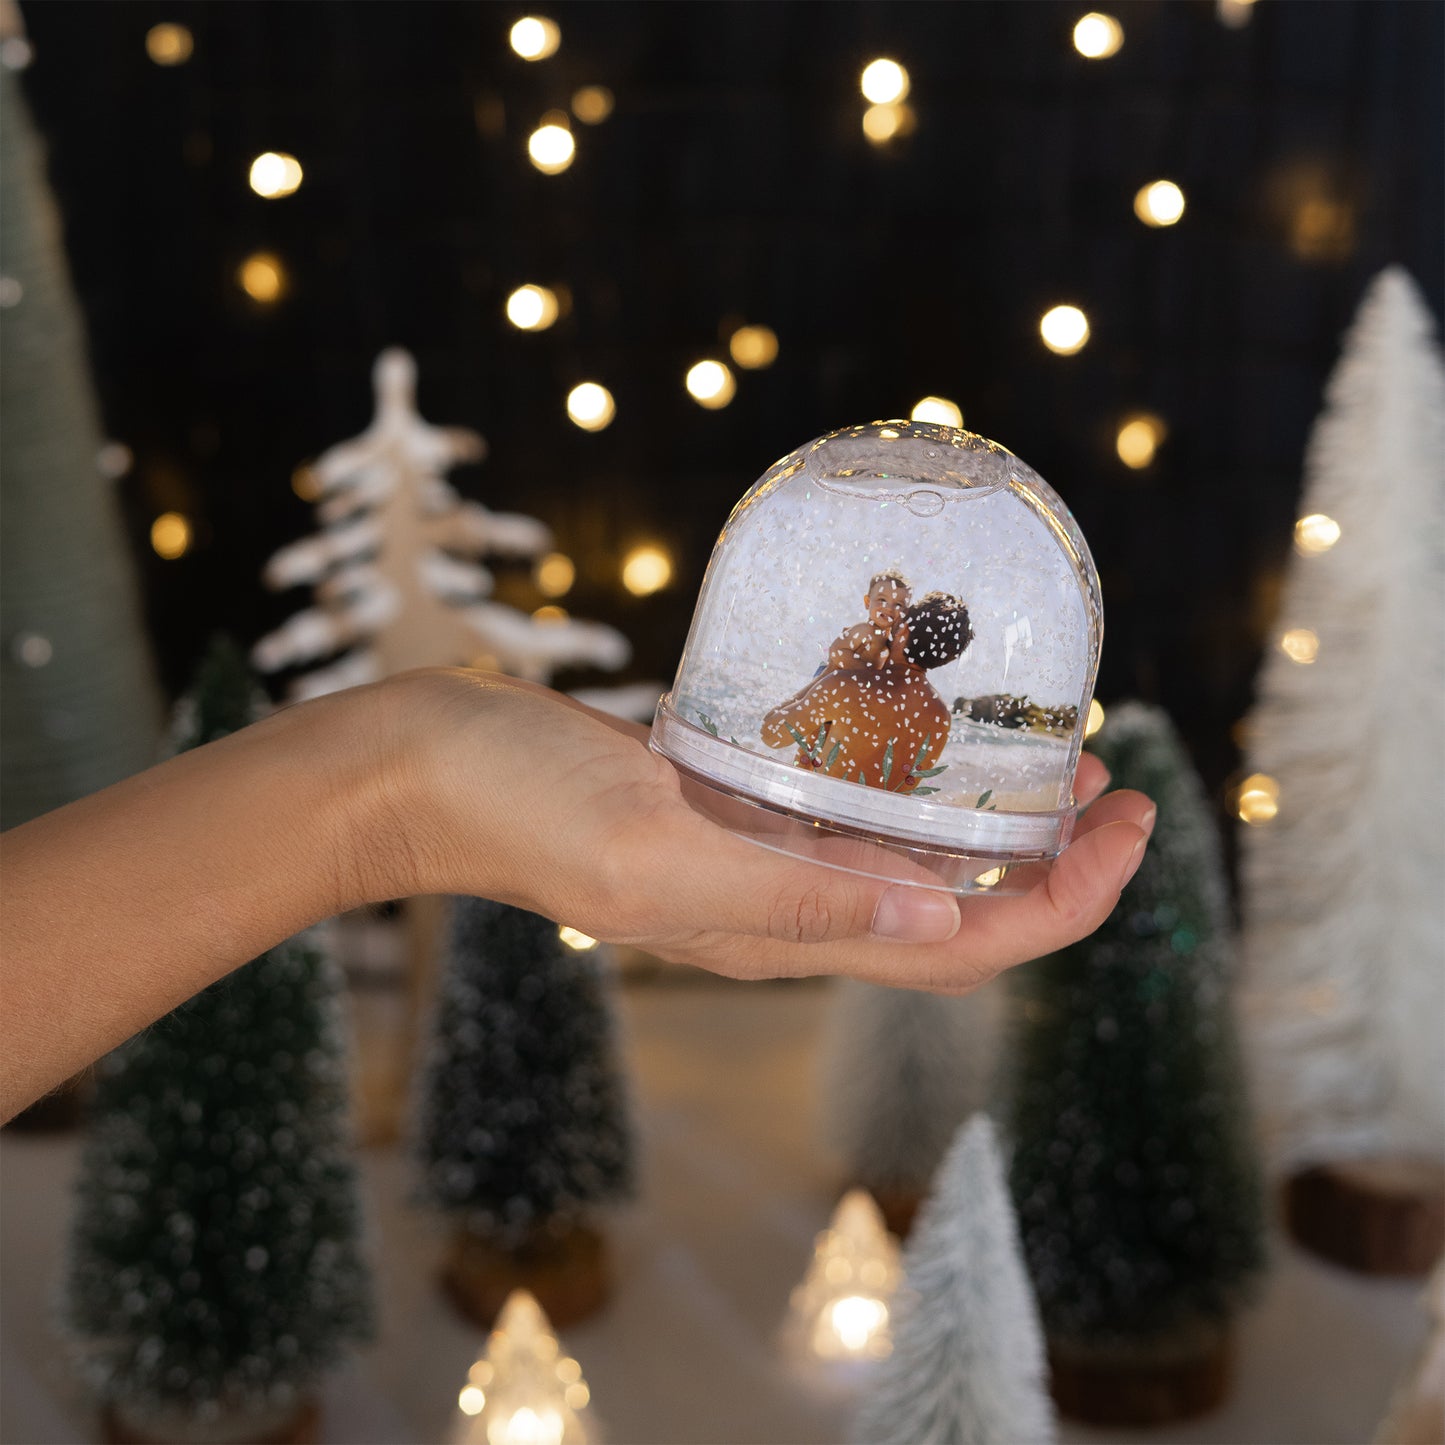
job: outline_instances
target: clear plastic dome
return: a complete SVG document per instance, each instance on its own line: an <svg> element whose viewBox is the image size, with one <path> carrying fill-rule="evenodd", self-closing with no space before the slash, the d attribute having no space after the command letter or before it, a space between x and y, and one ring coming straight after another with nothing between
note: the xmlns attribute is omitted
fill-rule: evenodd
<svg viewBox="0 0 1445 1445"><path fill-rule="evenodd" d="M678 768L692 806L761 845L868 876L967 893L1025 891L1071 836L1076 810L1071 792L1098 665L1103 622L1097 573L1080 530L1058 495L1030 468L994 441L946 426L893 420L843 429L810 442L772 466L734 508L714 549L674 687L659 705L651 745Z"/></svg>

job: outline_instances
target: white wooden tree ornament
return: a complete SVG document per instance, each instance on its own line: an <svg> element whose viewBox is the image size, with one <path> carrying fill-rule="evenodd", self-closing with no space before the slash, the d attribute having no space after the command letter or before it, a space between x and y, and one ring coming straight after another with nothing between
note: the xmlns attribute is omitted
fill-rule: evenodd
<svg viewBox="0 0 1445 1445"><path fill-rule="evenodd" d="M1246 1005L1257 1082L1256 1096L1277 1164L1291 1168L1344 1157L1399 1152L1445 1153L1445 886L1445 756L1436 725L1445 678L1445 374L1430 312L1409 274L1392 267L1372 281L1344 345L1308 446L1300 517L1312 518L1288 573L1276 633L1261 671L1247 729L1249 766L1278 782L1277 815L1243 833Z"/></svg>
<svg viewBox="0 0 1445 1445"><path fill-rule="evenodd" d="M377 412L365 432L328 450L311 468L320 486L319 531L276 552L262 575L272 588L311 585L315 602L256 643L252 659L265 672L346 654L300 676L289 691L295 700L319 695L418 666L463 664L488 653L502 671L543 683L561 666L587 665L613 670L626 664L631 650L621 634L605 625L572 619L541 621L489 599L494 582L481 557L538 557L553 544L548 528L524 514L498 513L460 497L442 475L453 466L485 455L484 439L467 429L432 427L415 410L416 366L408 352L393 348L381 353L372 370Z"/></svg>

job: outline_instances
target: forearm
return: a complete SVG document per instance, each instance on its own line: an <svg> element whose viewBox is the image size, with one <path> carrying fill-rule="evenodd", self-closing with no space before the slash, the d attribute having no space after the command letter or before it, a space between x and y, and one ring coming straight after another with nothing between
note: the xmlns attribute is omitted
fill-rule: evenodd
<svg viewBox="0 0 1445 1445"><path fill-rule="evenodd" d="M0 1067L0 1113L5 1117L217 978L311 923L365 900L405 891L403 861L392 855L383 762L385 705L378 690L366 689L296 707L4 834L0 844L0 883L4 917L3 1000L4 1065Z"/></svg>

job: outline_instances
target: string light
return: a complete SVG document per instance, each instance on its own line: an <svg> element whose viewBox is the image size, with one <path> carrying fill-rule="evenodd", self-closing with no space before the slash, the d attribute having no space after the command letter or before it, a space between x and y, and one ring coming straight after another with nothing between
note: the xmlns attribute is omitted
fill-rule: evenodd
<svg viewBox="0 0 1445 1445"><path fill-rule="evenodd" d="M1116 452L1122 462L1132 469L1138 470L1146 468L1154 461L1157 450L1167 435L1167 428L1159 417L1148 414L1142 414L1126 420L1120 427L1116 436Z"/></svg>
<svg viewBox="0 0 1445 1445"><path fill-rule="evenodd" d="M150 531L150 539L153 550L163 559L173 560L182 556L189 550L193 536L192 525L186 517L176 512L165 512L153 521Z"/></svg>
<svg viewBox="0 0 1445 1445"><path fill-rule="evenodd" d="M480 1414L485 1405L486 1398L484 1391L477 1387L469 1384L459 1392L458 1405L462 1412L470 1417Z"/></svg>
<svg viewBox="0 0 1445 1445"><path fill-rule="evenodd" d="M1295 664L1310 665L1317 659L1319 648L1319 638L1313 630L1306 628L1293 628L1286 631L1280 639L1279 647Z"/></svg>
<svg viewBox="0 0 1445 1445"><path fill-rule="evenodd" d="M570 949L581 952L589 951L597 946L598 940L570 926L562 925L558 931L560 941ZM570 1378L580 1378L580 1369L578 1374Z"/></svg>
<svg viewBox="0 0 1445 1445"><path fill-rule="evenodd" d="M877 105L890 105L906 99L910 89L910 78L905 68L895 61L885 58L879 58L868 64L863 71L860 80L860 86L863 96L871 103Z"/></svg>
<svg viewBox="0 0 1445 1445"><path fill-rule="evenodd" d="M302 167L295 157L287 153L275 152L265 152L253 159L249 172L249 182L252 190L259 196L269 199L281 198L293 194L301 184L303 176Z"/></svg>
<svg viewBox="0 0 1445 1445"><path fill-rule="evenodd" d="M268 252L257 252L246 258L236 272L238 284L253 300L263 305L272 304L281 298L287 288L288 282L284 266L277 256Z"/></svg>
<svg viewBox="0 0 1445 1445"><path fill-rule="evenodd" d="M1256 773L1249 776L1239 786L1235 800L1235 810L1238 817L1248 825L1258 826L1272 821L1278 814L1279 785L1276 779L1268 775Z"/></svg>
<svg viewBox="0 0 1445 1445"><path fill-rule="evenodd" d="M1149 183L1139 189L1134 200L1134 211L1139 220L1151 227L1168 227L1178 222L1185 210L1185 199L1181 188L1175 183L1166 179L1160 179Z"/></svg>
<svg viewBox="0 0 1445 1445"><path fill-rule="evenodd" d="M166 22L155 25L146 33L145 46L149 58L157 65L169 67L183 64L190 59L194 48L192 32L184 25Z"/></svg>
<svg viewBox="0 0 1445 1445"><path fill-rule="evenodd" d="M593 85L580 88L572 95L571 110L578 120L589 125L599 125L612 114L615 103L613 93L605 87Z"/></svg>
<svg viewBox="0 0 1445 1445"><path fill-rule="evenodd" d="M963 415L956 403L944 397L929 395L919 400L912 409L910 416L912 420L961 428L963 424Z"/></svg>
<svg viewBox="0 0 1445 1445"><path fill-rule="evenodd" d="M516 289L508 296L505 307L506 316L513 326L526 331L538 331L548 329L557 319L560 309L557 294L548 288L533 284L526 284Z"/></svg>
<svg viewBox="0 0 1445 1445"><path fill-rule="evenodd" d="M777 357L779 348L778 338L773 330L765 325L753 324L736 328L729 340L729 351L734 362L741 368L750 370L763 369L773 364Z"/></svg>
<svg viewBox="0 0 1445 1445"><path fill-rule="evenodd" d="M711 359L698 362L688 370L685 380L686 389L696 402L708 409L719 409L728 405L735 395L736 383L732 371L724 364Z"/></svg>
<svg viewBox="0 0 1445 1445"><path fill-rule="evenodd" d="M632 549L625 558L621 574L624 587L634 596L643 597L651 595L665 588L673 578L673 563L670 554L660 546L649 544Z"/></svg>
<svg viewBox="0 0 1445 1445"><path fill-rule="evenodd" d="M1072 305L1060 305L1052 308L1042 316L1039 327L1041 336L1047 348L1061 355L1072 355L1082 349L1089 339L1090 331L1088 320L1083 311Z"/></svg>
<svg viewBox="0 0 1445 1445"><path fill-rule="evenodd" d="M1298 519L1294 529L1294 544L1300 555L1315 556L1330 550L1339 540L1342 534L1341 527L1335 520L1324 514L1310 514Z"/></svg>
<svg viewBox="0 0 1445 1445"><path fill-rule="evenodd" d="M575 157L575 142L570 130L564 125L552 122L542 125L530 135L528 142L528 154L534 166L545 174L550 175L560 174L570 167Z"/></svg>
<svg viewBox="0 0 1445 1445"><path fill-rule="evenodd" d="M884 145L896 136L909 134L914 128L915 118L911 107L906 104L874 104L866 109L862 118L862 128L866 138L874 145Z"/></svg>
<svg viewBox="0 0 1445 1445"><path fill-rule="evenodd" d="M1105 710L1097 699L1092 699L1087 714L1084 735L1086 739L1092 737L1099 732L1105 722Z"/></svg>
<svg viewBox="0 0 1445 1445"><path fill-rule="evenodd" d="M1110 58L1120 50L1124 39L1122 25L1113 17L1105 13L1091 12L1081 17L1073 29L1073 45L1080 55L1090 59Z"/></svg>
<svg viewBox="0 0 1445 1445"><path fill-rule="evenodd" d="M534 567L533 573L535 584L545 597L555 598L565 595L574 585L576 570L573 561L565 554L553 552L538 560Z"/></svg>
<svg viewBox="0 0 1445 1445"><path fill-rule="evenodd" d="M583 382L572 389L568 394L566 408L570 419L583 430L595 432L605 429L615 417L615 404L611 393L603 386L594 382Z"/></svg>
<svg viewBox="0 0 1445 1445"><path fill-rule="evenodd" d="M550 57L559 49L561 36L559 26L550 18L539 16L526 16L514 23L509 33L509 43L516 54L526 61L539 61Z"/></svg>
<svg viewBox="0 0 1445 1445"><path fill-rule="evenodd" d="M296 496L305 502L313 502L319 499L323 491L320 477L310 465L302 464L294 469L291 476L291 489Z"/></svg>

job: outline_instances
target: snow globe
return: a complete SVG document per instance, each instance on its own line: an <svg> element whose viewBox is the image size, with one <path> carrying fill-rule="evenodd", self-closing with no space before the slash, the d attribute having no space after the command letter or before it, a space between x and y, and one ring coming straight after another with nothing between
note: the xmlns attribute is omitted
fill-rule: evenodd
<svg viewBox="0 0 1445 1445"><path fill-rule="evenodd" d="M1062 499L1031 469L1001 445L966 431L926 422L888 421L845 428L815 439L771 466L734 508L713 551L673 689L659 703L650 745L678 769L689 804L736 833L765 847L866 876L966 894L1028 891L1069 841L1077 811L1072 788L1100 656L1102 613L1097 573L1085 541Z"/></svg>

